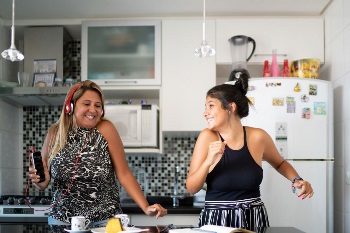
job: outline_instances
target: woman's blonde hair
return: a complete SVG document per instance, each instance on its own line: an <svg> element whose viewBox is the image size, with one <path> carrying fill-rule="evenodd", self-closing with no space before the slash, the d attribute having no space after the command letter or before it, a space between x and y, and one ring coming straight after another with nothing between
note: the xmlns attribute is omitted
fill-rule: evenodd
<svg viewBox="0 0 350 233"><path fill-rule="evenodd" d="M65 146L67 138L69 132L77 128L76 120L74 114L68 115L65 110L67 105L73 104L73 111L77 100L88 90L94 91L99 94L102 104L102 112L101 121L104 116L104 95L101 88L95 83L89 80L85 80L85 81L77 83L71 87L66 96L59 120L55 123L52 126L49 130L49 139L50 137L48 148L49 154L48 165L50 166L51 162L58 152Z"/></svg>

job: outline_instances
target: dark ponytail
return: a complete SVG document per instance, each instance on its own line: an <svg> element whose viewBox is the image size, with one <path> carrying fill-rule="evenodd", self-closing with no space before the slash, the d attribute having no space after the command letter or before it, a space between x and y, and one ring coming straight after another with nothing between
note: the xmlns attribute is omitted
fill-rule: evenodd
<svg viewBox="0 0 350 233"><path fill-rule="evenodd" d="M231 109L230 105L233 101L237 107L236 114L241 118L248 116L249 112L249 107L252 103L246 96L248 89L248 82L249 76L243 75L233 84L224 84L216 86L212 88L207 92L207 96L218 99L221 103L223 109L229 110Z"/></svg>

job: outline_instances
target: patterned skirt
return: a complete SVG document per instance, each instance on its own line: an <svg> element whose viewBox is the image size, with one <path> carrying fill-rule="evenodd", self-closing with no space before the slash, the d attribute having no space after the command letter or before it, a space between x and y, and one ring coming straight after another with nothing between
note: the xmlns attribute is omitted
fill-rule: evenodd
<svg viewBox="0 0 350 233"><path fill-rule="evenodd" d="M263 203L260 198L254 198L237 201L206 201L204 208L200 214L199 223L199 227L206 225L216 225L253 230L269 227L269 223L267 211Z"/></svg>

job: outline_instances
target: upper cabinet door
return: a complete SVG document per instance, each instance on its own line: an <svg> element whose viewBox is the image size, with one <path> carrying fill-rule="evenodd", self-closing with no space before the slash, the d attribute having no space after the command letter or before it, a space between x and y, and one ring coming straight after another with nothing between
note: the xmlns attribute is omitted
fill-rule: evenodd
<svg viewBox="0 0 350 233"><path fill-rule="evenodd" d="M83 22L82 27L82 80L90 79L100 85L161 85L161 20L144 20L140 21L132 20L116 20L114 21L91 21Z"/></svg>
<svg viewBox="0 0 350 233"><path fill-rule="evenodd" d="M162 127L163 131L201 131L207 126L206 122L202 114L203 114L205 104L206 92L216 84L216 73L215 56L203 58L199 58L194 55L194 50L199 47L202 41L202 20L162 20L162 76L161 103ZM215 48L215 20L208 20L206 23L206 39L209 45Z"/></svg>
<svg viewBox="0 0 350 233"><path fill-rule="evenodd" d="M217 59L217 63L222 64L232 63L230 48L229 39L236 35L243 35L248 36L254 39L256 43L256 48L254 53L248 63L253 63L260 64L267 60L271 60L273 49L277 49L278 59L278 63L283 63L284 58L290 61L305 58L317 58L324 62L324 24L322 18L302 18L296 17L280 18L276 17L272 18L260 17L262 18L247 18L225 19L220 19L216 20L216 37Z"/></svg>

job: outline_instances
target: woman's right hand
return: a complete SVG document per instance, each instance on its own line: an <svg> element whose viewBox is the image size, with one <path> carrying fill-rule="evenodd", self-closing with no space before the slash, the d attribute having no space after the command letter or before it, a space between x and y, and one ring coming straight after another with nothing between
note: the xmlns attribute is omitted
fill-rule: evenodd
<svg viewBox="0 0 350 233"><path fill-rule="evenodd" d="M37 173L36 175L37 170L33 167L29 167L29 177L32 183L38 187L41 188L46 188L50 179L50 176L48 170L47 164L44 160L43 162L44 171L45 177L45 181L41 182L43 183L38 183L40 179L40 177Z"/></svg>
<svg viewBox="0 0 350 233"><path fill-rule="evenodd" d="M217 158L223 154L225 149L226 144L225 140L223 143L221 140L217 140L219 141L214 141L209 144L209 146L208 155L206 160L209 164L210 166L214 164Z"/></svg>

